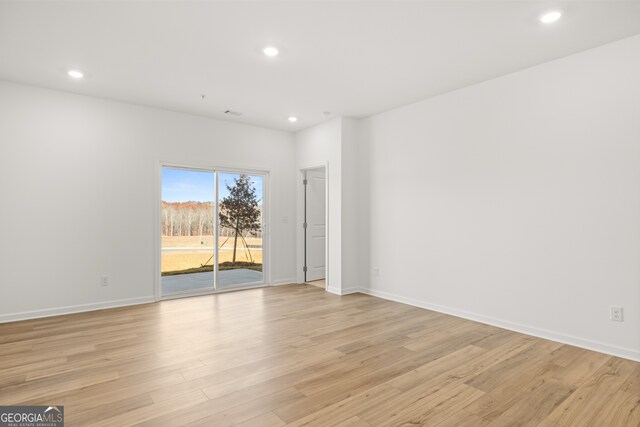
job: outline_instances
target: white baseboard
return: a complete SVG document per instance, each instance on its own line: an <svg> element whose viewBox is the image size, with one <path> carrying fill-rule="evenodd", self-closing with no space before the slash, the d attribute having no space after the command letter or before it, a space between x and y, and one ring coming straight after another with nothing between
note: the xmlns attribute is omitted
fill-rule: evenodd
<svg viewBox="0 0 640 427"><path fill-rule="evenodd" d="M326 290L331 293L338 295L341 295L341 289L339 288L332 287L328 286Z"/></svg>
<svg viewBox="0 0 640 427"><path fill-rule="evenodd" d="M640 351L573 336L504 320L430 303L412 298L406 297L383 291L375 290L367 288L360 288L358 291L365 294L434 311L474 321L533 336L611 355L635 361L640 361Z"/></svg>
<svg viewBox="0 0 640 427"><path fill-rule="evenodd" d="M357 287L353 287L345 288L344 289L332 287L327 287L327 291L334 294L342 296L343 295L349 295L347 294L357 293L361 291L361 289Z"/></svg>
<svg viewBox="0 0 640 427"><path fill-rule="evenodd" d="M296 278L286 278L288 279L283 279L273 280L271 284L273 286L285 285L290 284L295 284L296 282Z"/></svg>
<svg viewBox="0 0 640 427"><path fill-rule="evenodd" d="M149 303L155 302L155 296L148 296L146 297L141 297L101 302L54 308L13 313L0 315L0 323L11 322L25 320L69 314L83 312L112 308Z"/></svg>

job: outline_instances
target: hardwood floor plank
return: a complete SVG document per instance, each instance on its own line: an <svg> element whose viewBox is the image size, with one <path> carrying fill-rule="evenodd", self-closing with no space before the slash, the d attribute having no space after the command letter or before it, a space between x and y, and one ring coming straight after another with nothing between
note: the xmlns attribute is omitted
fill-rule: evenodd
<svg viewBox="0 0 640 427"><path fill-rule="evenodd" d="M592 352L585 352L578 348L570 346L564 346L559 350L570 351L574 356L568 360L565 365L557 369L553 376L556 379L568 385L577 386L581 385L598 369L612 358L608 355ZM563 362L556 357L555 351L552 355L554 364L558 365Z"/></svg>
<svg viewBox="0 0 640 427"><path fill-rule="evenodd" d="M614 395L630 377L637 366L637 362L611 357L609 361L601 367L580 387L549 415L549 419L563 425L590 425L593 420L600 416L600 412L607 411L613 406L617 406L615 401L611 401Z"/></svg>
<svg viewBox="0 0 640 427"><path fill-rule="evenodd" d="M64 405L67 425L222 426L317 426L360 427L409 425L442 426L539 426L546 427L589 426L623 427L640 425L640 363L577 348L362 294L335 296L313 286L287 285L25 321L0 324L0 405Z"/></svg>
<svg viewBox="0 0 640 427"><path fill-rule="evenodd" d="M286 424L276 415L272 412L268 412L235 425L238 427L280 427Z"/></svg>
<svg viewBox="0 0 640 427"><path fill-rule="evenodd" d="M435 425L438 427L479 427L485 424L481 418L469 412L464 409L462 409L451 416L445 419L441 422Z"/></svg>
<svg viewBox="0 0 640 427"><path fill-rule="evenodd" d="M208 416L198 420L191 425L196 426L232 426L238 423L247 421L251 419L271 411L272 408L278 407L286 404L300 397L300 393L295 389L291 388L246 402L238 402L239 404L230 409Z"/></svg>
<svg viewBox="0 0 640 427"><path fill-rule="evenodd" d="M469 403L485 393L463 383L454 383L436 391L430 390L428 392L416 394L412 392L410 397L411 403L400 411L394 411L388 415L384 421L378 425L382 427L405 425L435 425L445 420L462 409ZM371 423L373 420L364 419Z"/></svg>
<svg viewBox="0 0 640 427"><path fill-rule="evenodd" d="M624 426L640 426L640 396L623 391L617 391L609 400L607 405L600 411L595 416L591 421L591 426L617 425Z"/></svg>
<svg viewBox="0 0 640 427"><path fill-rule="evenodd" d="M521 380L521 375L527 375L532 376L531 366L537 364L552 365L551 361L547 360L550 352L561 346L561 344L548 341L541 341L536 346L531 346L523 351L518 353L512 357L503 361L476 375L465 383L477 389L489 392L498 387L502 387L506 384L513 383L514 376L519 376L518 380ZM550 369L557 365L549 366Z"/></svg>
<svg viewBox="0 0 640 427"><path fill-rule="evenodd" d="M552 379L552 376L558 367L546 359L540 359L535 363L520 371L515 371L512 379L498 384L484 395L470 404L464 409L481 417L487 424L501 417L503 413L509 410L523 400L528 400L529 397L534 398L536 390ZM493 367L498 368L502 364L498 364Z"/></svg>
<svg viewBox="0 0 640 427"><path fill-rule="evenodd" d="M623 384L619 390L623 391L640 396L640 364L638 364L629 377Z"/></svg>
<svg viewBox="0 0 640 427"><path fill-rule="evenodd" d="M127 426L138 425L147 420L164 416L178 410L191 407L201 402L208 401L202 392L198 390L177 398L157 403L153 403L128 411L116 411L110 415L98 420L91 421L91 425L98 427L103 426Z"/></svg>
<svg viewBox="0 0 640 427"><path fill-rule="evenodd" d="M146 393L132 397L128 397L88 408L81 411L74 411L65 415L65 423L68 425L91 425L96 422L100 422L114 415L137 410L153 404L152 400Z"/></svg>
<svg viewBox="0 0 640 427"><path fill-rule="evenodd" d="M486 426L494 427L508 425L514 426L531 427L537 426L541 422L567 398L574 392L577 387L566 385L553 379L549 379L528 393L526 399L519 399Z"/></svg>
<svg viewBox="0 0 640 427"><path fill-rule="evenodd" d="M4 405L15 405L29 399L36 399L43 401L47 396L64 391L69 391L79 389L119 378L117 372L111 370L94 373L89 370L85 372L75 372L63 375L57 375L53 377L30 381L6 387L0 390L0 402Z"/></svg>
<svg viewBox="0 0 640 427"><path fill-rule="evenodd" d="M344 421L334 425L334 427L372 427L371 424L367 423L360 418L356 416L354 416Z"/></svg>
<svg viewBox="0 0 640 427"><path fill-rule="evenodd" d="M398 394L397 390L385 383L371 388L325 407L317 411L307 411L308 414L289 423L286 425L291 427L310 426L319 427L337 424L352 417L356 414L365 413L384 404Z"/></svg>

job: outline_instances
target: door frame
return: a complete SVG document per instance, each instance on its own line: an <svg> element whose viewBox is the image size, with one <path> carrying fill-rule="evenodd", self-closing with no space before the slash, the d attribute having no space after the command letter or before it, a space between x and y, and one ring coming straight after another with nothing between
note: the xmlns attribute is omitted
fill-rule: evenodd
<svg viewBox="0 0 640 427"><path fill-rule="evenodd" d="M305 276L304 272L306 247L305 240L306 230L304 229L305 211L305 190L303 182L306 176L306 171L311 170L324 168L325 172L325 222L326 226L325 241L325 291L329 289L332 282L330 274L329 241L330 237L329 200L329 184L330 180L329 167L329 161L319 164L306 165L298 170L297 177L298 203L296 227L298 231L297 243L296 270L296 281L301 284L305 282Z"/></svg>
<svg viewBox="0 0 640 427"><path fill-rule="evenodd" d="M155 235L154 241L155 251L154 297L156 301L220 293L271 286L271 270L270 219L270 187L269 182L270 170L242 168L211 164L184 163L172 161L156 160L156 185L154 209ZM214 230L218 229L218 217L219 193L218 173L232 173L252 175L259 175L263 177L263 208L262 217L263 225L262 236L263 278L262 282L255 282L244 285L235 285L222 289L216 289L215 285L212 290L187 292L173 295L163 296L161 292L161 256L162 248L161 244L162 226L161 210L162 206L162 167L174 168L214 173L214 217L215 223ZM219 236L214 236L214 284L218 283L218 252Z"/></svg>

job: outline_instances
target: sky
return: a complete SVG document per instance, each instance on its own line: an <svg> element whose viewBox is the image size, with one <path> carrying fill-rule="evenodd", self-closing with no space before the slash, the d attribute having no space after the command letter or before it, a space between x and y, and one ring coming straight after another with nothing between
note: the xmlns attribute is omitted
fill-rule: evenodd
<svg viewBox="0 0 640 427"><path fill-rule="evenodd" d="M200 202L208 202L213 201L215 192L213 184L214 180L214 173L210 172L170 168L162 168L162 200L168 202L185 202L189 201ZM219 195L221 199L228 196L229 192L226 187L227 184L232 186L235 179L239 177L239 174L227 173L219 172L220 186ZM252 176L252 182L256 191L256 195L260 205L262 200L262 176Z"/></svg>

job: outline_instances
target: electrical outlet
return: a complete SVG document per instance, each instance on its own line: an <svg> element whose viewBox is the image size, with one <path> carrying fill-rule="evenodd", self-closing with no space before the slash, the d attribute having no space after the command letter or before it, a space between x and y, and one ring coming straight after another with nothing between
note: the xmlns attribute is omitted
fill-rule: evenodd
<svg viewBox="0 0 640 427"><path fill-rule="evenodd" d="M613 321L622 322L623 320L623 307L621 306L610 306L610 320Z"/></svg>
<svg viewBox="0 0 640 427"><path fill-rule="evenodd" d="M109 286L109 280L108 276L105 275L101 277L101 286Z"/></svg>

